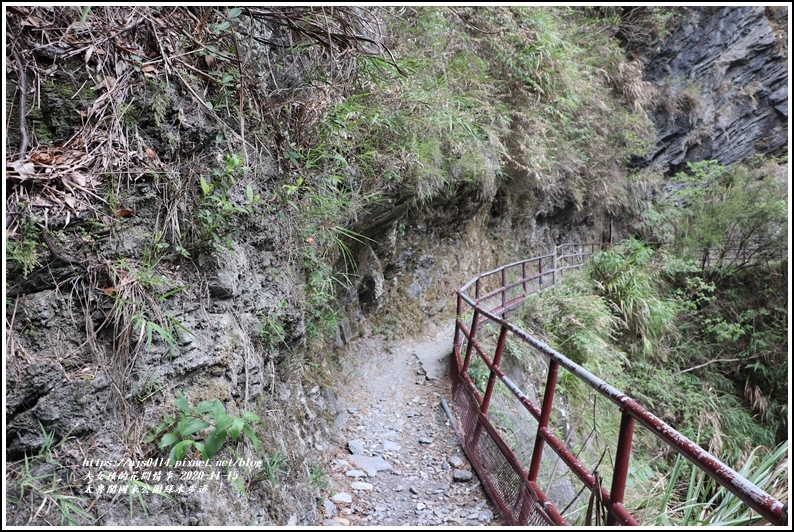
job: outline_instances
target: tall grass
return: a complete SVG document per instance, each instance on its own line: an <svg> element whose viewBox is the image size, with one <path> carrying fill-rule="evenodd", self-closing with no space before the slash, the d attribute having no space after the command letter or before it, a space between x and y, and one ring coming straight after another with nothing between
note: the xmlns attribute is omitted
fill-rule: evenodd
<svg viewBox="0 0 794 532"><path fill-rule="evenodd" d="M756 526L766 522L743 502L725 488L719 485L701 470L687 462L683 457L678 456L667 477L664 491L647 497L650 505L657 501L658 514L654 516L649 516L651 525L660 526L693 526L698 525L721 526ZM737 472L751 482L779 500L787 500L789 468L788 459L788 441L784 441L772 450L762 447L756 447L747 456L743 464Z"/></svg>
<svg viewBox="0 0 794 532"><path fill-rule="evenodd" d="M637 241L628 241L620 246L597 254L587 263L588 273L598 288L598 292L606 298L629 336L629 340L635 340L639 345L638 351L647 356L658 349L665 337L676 335L675 319L679 310L676 301L665 294L659 269L651 264L655 252L647 246Z"/></svg>

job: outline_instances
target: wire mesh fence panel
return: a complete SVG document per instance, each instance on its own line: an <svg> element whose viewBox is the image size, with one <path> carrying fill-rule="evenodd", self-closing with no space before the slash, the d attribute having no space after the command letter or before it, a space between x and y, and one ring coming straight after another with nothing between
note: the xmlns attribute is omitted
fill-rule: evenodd
<svg viewBox="0 0 794 532"><path fill-rule="evenodd" d="M622 392L509 321L520 314L518 306L528 295L556 284L564 271L580 268L591 255L609 244L567 244L556 247L549 255L507 265L473 279L459 291L455 351L452 364L453 401L461 421L462 444L488 492L510 525L540 524L637 524L644 521L657 524L675 523L679 513L691 514L689 507L668 509L653 499L659 493L669 496L675 487L667 472L671 453L680 453L695 478L713 490L718 480L726 494L714 500L748 505L774 524L787 522L782 504L673 429ZM694 476L700 470L708 472L709 479ZM609 368L600 367L601 374L613 374ZM605 363L619 366L620 360Z"/></svg>

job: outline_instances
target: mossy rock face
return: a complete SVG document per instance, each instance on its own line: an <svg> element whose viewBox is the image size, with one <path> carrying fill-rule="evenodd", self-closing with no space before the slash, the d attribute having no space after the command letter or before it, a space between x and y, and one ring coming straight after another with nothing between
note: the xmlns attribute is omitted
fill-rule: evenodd
<svg viewBox="0 0 794 532"><path fill-rule="evenodd" d="M123 109L122 123L128 126L136 125L138 133L143 140L144 144L154 150L162 161L167 162L175 160L184 155L200 153L216 139L219 131L217 125L212 119L209 111L178 86L170 83L149 79L140 92L133 93L130 100Z"/></svg>
<svg viewBox="0 0 794 532"><path fill-rule="evenodd" d="M93 102L96 98L96 92L91 88L94 84L81 61L73 60L65 63L42 82L39 93L41 104L39 108L32 109L27 116L32 123L32 130L38 142L47 144L55 142L65 142L75 134L82 126L81 112L85 111Z"/></svg>

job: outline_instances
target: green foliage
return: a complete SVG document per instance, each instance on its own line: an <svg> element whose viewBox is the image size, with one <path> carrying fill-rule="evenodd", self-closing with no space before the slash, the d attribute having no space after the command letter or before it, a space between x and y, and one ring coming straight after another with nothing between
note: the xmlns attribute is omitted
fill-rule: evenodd
<svg viewBox="0 0 794 532"><path fill-rule="evenodd" d="M649 516L650 520L648 524L659 526L695 526L699 525L720 526L760 526L764 521L744 503L717 483L698 468L690 464L682 457L678 456L666 480L666 489L654 499L649 496L649 504L656 504L658 509L657 513ZM771 451L763 447L756 447L750 452L741 468L737 468L738 472L752 483L781 500L788 500L787 480L788 476L788 441L784 441Z"/></svg>
<svg viewBox="0 0 794 532"><path fill-rule="evenodd" d="M580 209L587 203L603 205L610 210L626 202L620 179L625 172L622 166L633 154L644 154L653 142L651 122L643 110L629 111L612 91L609 80L618 77L616 71L625 58L617 41L595 28L590 32L582 29L592 23L584 11L531 7L461 9L456 11L474 26L494 34L473 39L470 44L479 57L487 58L487 73L494 82L488 89L504 103L510 128L502 138L505 148L506 172L523 190L536 192L538 198L564 198Z"/></svg>
<svg viewBox="0 0 794 532"><path fill-rule="evenodd" d="M630 341L636 339L640 345L639 351L647 356L657 349L665 336L676 336L675 320L679 310L675 300L665 295L659 269L651 263L654 253L651 248L637 241L631 240L612 249L603 251L593 256L586 266L588 274L595 283L599 293L608 300L613 310L620 320L623 328L628 332Z"/></svg>
<svg viewBox="0 0 794 532"><path fill-rule="evenodd" d="M525 320L533 326L551 335L553 347L570 359L593 370L590 364L600 365L599 359L612 359L613 363L620 363L624 356L614 350L612 342L617 329L617 321L610 310L608 300L596 294L595 286L579 272L573 272L551 290L532 297L527 305Z"/></svg>
<svg viewBox="0 0 794 532"><path fill-rule="evenodd" d="M787 434L788 392L787 372L788 354L787 266L784 262L765 267L746 268L721 279L719 284L705 281L699 276L686 277L676 283L676 290L688 311L681 316L679 328L688 342L676 347L674 358L676 363L687 371L693 371L743 400L743 406L752 410L760 423L774 431L779 441ZM768 436L756 444L771 445L772 438Z"/></svg>
<svg viewBox="0 0 794 532"><path fill-rule="evenodd" d="M289 463L281 451L279 450L269 455L264 455L262 462L262 466L254 473L254 481L263 481L276 482L281 480L289 474L290 468Z"/></svg>
<svg viewBox="0 0 794 532"><path fill-rule="evenodd" d="M308 340L332 339L340 321L341 317L334 304L338 289L348 289L352 283L351 276L344 272L335 271L329 261L319 256L317 248L310 244L304 248L302 268L306 277L305 292L306 297L305 314Z"/></svg>
<svg viewBox="0 0 794 532"><path fill-rule="evenodd" d="M195 244L198 251L199 265L206 261L210 253L219 247L231 248L233 240L237 237L241 229L240 224L241 217L250 214L254 206L260 202L260 197L254 193L253 189L250 185L246 187L244 203L230 199L230 194L236 183L236 179L244 171L242 157L237 154L227 154L223 166L212 170L210 176L200 176L201 193L196 212L196 219L198 223L198 233Z"/></svg>
<svg viewBox="0 0 794 532"><path fill-rule="evenodd" d="M11 230L6 232L6 258L7 262L6 269L7 275L15 270L21 270L21 276L26 279L34 269L40 265L39 260L39 256L43 246L40 242L40 231L34 222L31 218L27 218L13 235ZM24 209L24 204L19 206Z"/></svg>
<svg viewBox="0 0 794 532"><path fill-rule="evenodd" d="M417 10L397 31L407 32L406 38L418 46L403 50L405 58L392 65L378 57L366 56L361 58L357 72L355 90L330 106L320 124L316 142L300 156L306 168L323 169L326 175L346 176L354 173L368 190L392 192L400 183L407 184L416 203L426 204L436 197L449 195L461 184L467 183L491 193L495 191L500 145L497 132L501 120L500 113L490 112L495 108L477 84L486 73L472 71L482 66L482 60L464 52L457 54L418 55L416 51L428 42L440 48L453 30L439 9Z"/></svg>
<svg viewBox="0 0 794 532"><path fill-rule="evenodd" d="M490 376L490 371L485 363L479 355L473 350L468 370L468 374L479 391L483 394L485 393L487 383Z"/></svg>
<svg viewBox="0 0 794 532"><path fill-rule="evenodd" d="M330 476L326 470L320 465L312 462L309 469L309 484L312 489L316 491L320 491L325 489L330 485L329 478Z"/></svg>
<svg viewBox="0 0 794 532"><path fill-rule="evenodd" d="M261 322L261 326L259 332L259 337L267 347L272 348L286 341L286 334L283 323L277 314L279 310L285 309L288 304L285 300L281 300L278 305L277 309L267 314L260 314L259 317Z"/></svg>
<svg viewBox="0 0 794 532"><path fill-rule="evenodd" d="M133 390L133 397L136 402L142 404L150 398L162 392L164 388L163 384L157 380L152 378L151 375L147 375L146 380Z"/></svg>
<svg viewBox="0 0 794 532"><path fill-rule="evenodd" d="M125 352L140 344L145 340L143 344L147 350L151 350L156 336L168 345L170 356L175 353L184 334L194 336L193 332L187 329L178 319L162 311L162 303L182 290L185 286L175 286L170 278L161 274L157 267L157 263L146 260L138 262L121 258L111 269L116 285L110 289L103 292L114 301L112 314L117 324L117 344Z"/></svg>
<svg viewBox="0 0 794 532"><path fill-rule="evenodd" d="M552 288L527 300L526 323L551 337L550 345L633 397L673 427L730 464L755 446L772 446L787 436L787 269L787 261L756 264L713 280L694 259L657 251L634 240L594 255L581 272L574 272ZM564 371L559 380L560 393L567 399L573 412L590 412L593 405L580 381ZM688 491L677 488L667 494L676 520L700 518L704 505L687 509ZM649 516L659 495L648 496L655 484L650 480L637 480L645 486L626 493L633 499L632 504L648 508ZM651 462L644 454L659 456L655 442L638 435L635 446L637 463ZM706 494L696 504L708 502L717 488L707 486L707 480L695 478L692 490ZM608 413L598 413L598 427L613 426ZM635 355L627 359L620 349L627 349ZM617 323L624 334L619 336ZM709 504L720 504L715 498Z"/></svg>
<svg viewBox="0 0 794 532"><path fill-rule="evenodd" d="M125 482L127 486L130 514L130 518L134 518L136 502L145 515L149 515L148 507L145 500L144 493L149 493L173 501L174 498L161 490L156 489L151 485L145 482L136 479L128 478ZM105 480L105 475L99 475Z"/></svg>
<svg viewBox="0 0 794 532"><path fill-rule="evenodd" d="M783 185L773 176L775 165L762 165L754 169L746 165L737 165L727 168L711 160L688 164L687 171L678 173L672 178L673 192L646 215L644 227L650 238L673 238L677 249L683 254L700 260L703 268L710 267L713 272L730 271L761 261L778 260L786 255L788 240L788 208Z"/></svg>
<svg viewBox="0 0 794 532"><path fill-rule="evenodd" d="M26 454L20 468L9 467L6 473L10 473L7 503L17 507L25 506L30 515L28 524L39 517L50 523L48 518L53 511L61 526L80 526L93 523L97 520L84 508L88 502L74 493L80 493L81 489L75 481L72 470L58 461L55 452L65 440L55 443L55 432L48 433L40 423L44 441L37 455L31 457ZM16 492L19 497L13 497Z"/></svg>
<svg viewBox="0 0 794 532"><path fill-rule="evenodd" d="M195 407L191 407L183 393L177 390L175 404L179 410L178 418L166 415L164 421L156 426L146 439L147 444L158 439L157 445L161 450L170 449L168 464L172 466L183 459L191 446L198 450L205 462L217 454L228 438L239 441L245 434L258 452L259 442L253 430L253 423L261 422L260 417L251 412L245 412L242 417L233 417L228 415L222 402L218 399L211 401L204 400ZM208 429L212 429L203 442L194 441L195 435Z"/></svg>

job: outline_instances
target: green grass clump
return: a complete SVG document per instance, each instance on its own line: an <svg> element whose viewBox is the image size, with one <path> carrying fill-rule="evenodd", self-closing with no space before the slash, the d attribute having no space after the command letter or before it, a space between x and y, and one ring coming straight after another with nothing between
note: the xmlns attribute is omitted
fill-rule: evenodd
<svg viewBox="0 0 794 532"><path fill-rule="evenodd" d="M640 344L634 350L647 356L660 347L667 336L674 338L676 334L675 319L680 311L676 300L666 295L663 279L659 274L659 268L652 263L654 252L651 248L637 241L629 241L615 248L601 252L593 256L586 266L589 276L595 283L597 292L608 300L613 312L619 318L622 328L627 332L629 345Z"/></svg>
<svg viewBox="0 0 794 532"><path fill-rule="evenodd" d="M89 502L70 467L64 466L57 458L59 448L64 443L65 438L59 442L55 442L55 432L46 432L42 425L41 429L44 436L44 442L36 455L30 456L26 455L20 464L9 464L7 471L7 479L9 483L7 487L8 503L19 515L28 514L27 524L37 523L41 520L50 525L55 524L62 526L79 526L95 524L96 519L89 511Z"/></svg>

